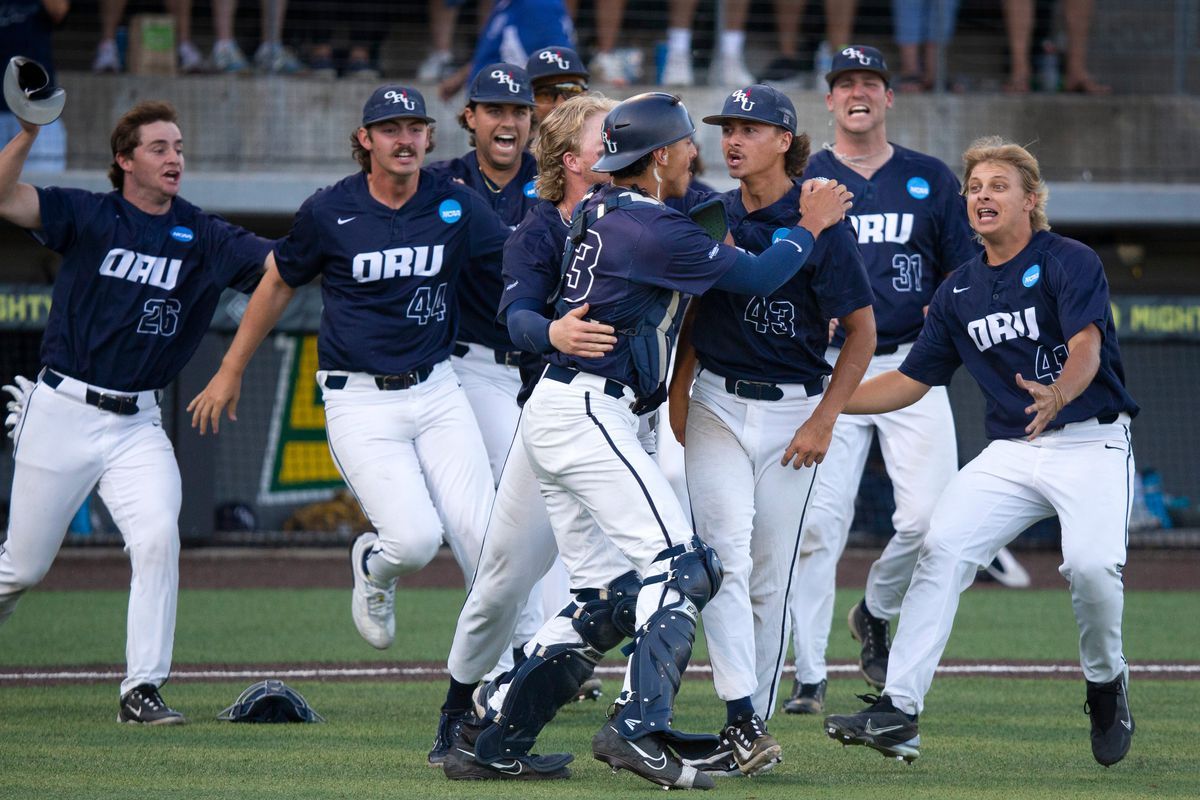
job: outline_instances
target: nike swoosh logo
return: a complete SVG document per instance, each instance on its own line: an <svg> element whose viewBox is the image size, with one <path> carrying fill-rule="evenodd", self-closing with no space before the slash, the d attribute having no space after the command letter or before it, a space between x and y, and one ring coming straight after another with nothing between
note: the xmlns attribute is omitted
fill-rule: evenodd
<svg viewBox="0 0 1200 800"><path fill-rule="evenodd" d="M517 280L505 286L505 290L511 290L519 285L519 280Z"/></svg>
<svg viewBox="0 0 1200 800"><path fill-rule="evenodd" d="M519 761L514 760L511 764L506 765L498 763L490 765L501 772L513 775L517 775L521 774L523 767Z"/></svg>
<svg viewBox="0 0 1200 800"><path fill-rule="evenodd" d="M1104 445L1105 449L1113 450L1124 451L1124 448L1119 446L1114 447L1107 444Z"/></svg>
<svg viewBox="0 0 1200 800"><path fill-rule="evenodd" d="M781 238L778 242L784 242L793 246L801 255L804 251L803 247L797 243L789 239Z"/></svg>
<svg viewBox="0 0 1200 800"><path fill-rule="evenodd" d="M872 722L869 721L865 727L865 732L870 735L876 735L890 732L901 729L903 725L886 726L881 728L874 728Z"/></svg>
<svg viewBox="0 0 1200 800"><path fill-rule="evenodd" d="M667 761L667 757L666 753L662 753L658 758L650 758L648 754L634 743L629 741L629 745L640 754L643 758L644 763L652 769L658 771L664 769Z"/></svg>
<svg viewBox="0 0 1200 800"><path fill-rule="evenodd" d="M1128 730L1132 730L1131 724L1129 720L1120 720L1120 723Z"/></svg>
<svg viewBox="0 0 1200 800"><path fill-rule="evenodd" d="M956 294L969 290L972 287L963 287L962 288L956 287L953 288L953 293Z"/></svg>
<svg viewBox="0 0 1200 800"><path fill-rule="evenodd" d="M337 222L338 226L343 225L357 218L356 217L342 218L338 216Z"/></svg>

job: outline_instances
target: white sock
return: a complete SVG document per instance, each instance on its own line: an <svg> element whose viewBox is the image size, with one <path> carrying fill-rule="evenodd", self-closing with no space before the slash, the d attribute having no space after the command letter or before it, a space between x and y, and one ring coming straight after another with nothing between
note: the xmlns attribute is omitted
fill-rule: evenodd
<svg viewBox="0 0 1200 800"><path fill-rule="evenodd" d="M690 54L691 48L691 30L686 28L668 28L668 47L671 52Z"/></svg>
<svg viewBox="0 0 1200 800"><path fill-rule="evenodd" d="M741 58L743 54L745 37L745 32L740 30L724 30L720 32L719 43L719 47L721 55L727 58Z"/></svg>

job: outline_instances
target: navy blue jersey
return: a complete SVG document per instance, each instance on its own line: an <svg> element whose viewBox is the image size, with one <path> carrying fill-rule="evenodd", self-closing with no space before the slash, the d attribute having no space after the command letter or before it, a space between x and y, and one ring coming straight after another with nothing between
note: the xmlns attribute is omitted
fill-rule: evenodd
<svg viewBox="0 0 1200 800"><path fill-rule="evenodd" d="M737 249L714 241L695 223L682 214L649 197L615 186L605 186L599 190L574 213L579 214L604 202L609 195L626 194L635 201L600 218L588 230L584 239L577 245L561 283L562 307L573 308L589 302L589 319L609 324L617 329L617 342L613 350L598 359L579 359L555 352L549 356L550 362L600 375L633 387L639 383L631 342L639 337L632 332L659 326L659 363L666 366L682 314L681 294L703 294L731 268L739 256Z"/></svg>
<svg viewBox="0 0 1200 800"><path fill-rule="evenodd" d="M371 197L365 172L352 175L310 196L296 214L290 234L276 246L275 257L282 279L293 287L322 276L323 309L317 345L320 368L386 375L402 373L447 359L455 341L458 317L457 286L467 262L496 257L510 232L474 191L447 178L421 170L417 191L400 209L392 209Z"/></svg>
<svg viewBox="0 0 1200 800"><path fill-rule="evenodd" d="M248 293L257 284L271 243L175 197L166 215L145 214L114 191L106 194L50 187L38 189L42 228L31 233L38 241L63 256L42 345L42 362L57 372L100 387L129 392L162 389L174 379L194 353L208 329L222 291L228 286Z"/></svg>
<svg viewBox="0 0 1200 800"><path fill-rule="evenodd" d="M980 252L968 222L958 179L940 160L894 144L894 154L868 181L824 150L815 153L808 164L802 178L828 177L846 185L854 195L851 216L873 291L878 347L894 346L915 340L923 325L923 311L943 277ZM838 331L833 342L839 347L844 340L844 332Z"/></svg>
<svg viewBox="0 0 1200 800"><path fill-rule="evenodd" d="M671 197L664 200L665 205L686 215L698 204L716 195L715 190L700 181L693 179L683 197Z"/></svg>
<svg viewBox="0 0 1200 800"><path fill-rule="evenodd" d="M1045 231L1036 233L1028 245L1011 261L994 267L986 264L982 254L963 266L935 292L923 330L899 371L927 385L947 385L958 366L964 364L986 396L986 432L990 439L1022 437L1032 417L1023 410L1033 402L1030 395L1015 383L1015 374L1047 384L1057 379L1068 356L1067 342L1090 324L1095 324L1103 336L1099 369L1093 382L1046 427L1050 430L1093 417L1126 412L1136 416L1139 408L1124 387L1124 375L1103 266L1095 252L1079 242Z"/></svg>
<svg viewBox="0 0 1200 800"><path fill-rule="evenodd" d="M460 281L458 294L461 315L458 340L477 343L496 349L508 350L513 347L506 329L496 322L497 305L502 292L501 264L498 258L477 260ZM431 172L459 179L476 191L510 229L515 229L538 199L535 186L537 171L536 159L527 152L523 153L519 173L498 192L480 170L476 151L472 150L460 158L439 162L429 168Z"/></svg>
<svg viewBox="0 0 1200 800"><path fill-rule="evenodd" d="M830 317L840 317L872 303L871 289L850 222L844 221L821 233L807 265L770 297L740 295L714 289L700 297L696 320L691 332L701 366L722 376L776 383L803 383L832 373L824 358ZM795 181L791 190L773 204L747 214L739 187L721 195L734 241L740 248L757 255L799 223L800 181Z"/></svg>

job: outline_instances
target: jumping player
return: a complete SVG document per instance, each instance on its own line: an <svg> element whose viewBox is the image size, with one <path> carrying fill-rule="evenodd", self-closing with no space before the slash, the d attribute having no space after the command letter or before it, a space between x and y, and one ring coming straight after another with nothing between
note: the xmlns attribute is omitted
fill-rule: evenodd
<svg viewBox="0 0 1200 800"><path fill-rule="evenodd" d="M719 551L726 571L721 590L703 612L717 694L728 707L722 750L710 757L750 776L771 768L782 759L782 750L763 722L772 715L786 650L787 599L805 517L838 414L860 380L875 346L871 291L850 223L844 222L822 235L807 268L768 296L735 293L714 289L691 301L680 338L669 402L672 429L685 449L685 472L697 534ZM797 132L795 107L785 94L763 84L734 90L720 113L703 118L705 123L721 126L722 149L730 175L741 185L722 196L735 245L759 254L799 222L800 174L809 155L809 136ZM830 318L842 318L847 343L832 370L824 359Z"/></svg>
<svg viewBox="0 0 1200 800"><path fill-rule="evenodd" d="M878 434L885 464L894 486L896 509L892 519L895 533L869 571L864 599L855 605L850 614L851 633L861 642L860 666L866 681L881 689L886 675L890 620L896 617L936 500L958 467L954 422L946 389L938 386L913 406L882 416L840 416L822 469L821 484L807 516L790 607L797 679L785 710L791 713L822 713L827 680L825 656L833 612L836 568L853 522L855 499L873 437ZM874 294L877 340L867 377L896 369L908 353L924 322L924 311L943 276L977 253L955 175L940 160L888 142L885 119L894 99L888 68L877 49L853 45L838 53L826 78L830 88L826 100L834 130L834 142L812 156L804 178L832 178L846 184L857 195L851 219ZM833 364L844 347L845 334L837 328L826 359Z"/></svg>
<svg viewBox="0 0 1200 800"><path fill-rule="evenodd" d="M322 387L329 444L336 465L376 531L361 534L350 549L354 586L351 612L360 634L375 648L388 648L394 637L394 590L396 577L418 570L432 559L445 536L469 584L495 491L483 441L467 400L449 363L457 326L459 279L470 262L495 257L510 232L473 190L420 168L432 143L433 125L419 91L389 84L376 89L364 106L362 124L352 136L352 152L362 171L312 195L298 211L289 235L277 244L218 373L188 407L202 433L210 423L216 433L222 411L234 420L242 375L252 355L286 307L296 288L321 275L324 306L319 334L317 383Z"/></svg>
<svg viewBox="0 0 1200 800"><path fill-rule="evenodd" d="M15 465L7 539L0 547L0 624L12 613L21 595L44 577L60 547L72 515L96 485L124 539L132 567L126 646L127 674L121 685L118 721L156 725L184 723L183 715L167 706L158 690L170 675L178 589L180 476L170 440L162 430L160 392L179 374L207 331L223 288L251 291L261 275L270 243L206 213L177 196L184 171L183 141L174 109L164 101L139 102L119 119L111 135L113 161L108 174L115 191L103 194L71 189L39 188L16 182L39 129L28 122L0 153L0 217L29 230L40 243L64 256L42 345L42 369L13 435Z"/></svg>
<svg viewBox="0 0 1200 800"><path fill-rule="evenodd" d="M919 756L918 716L949 636L960 595L1000 548L1033 523L1057 514L1062 526L1063 576L1068 580L1077 621L1094 759L1108 767L1128 753L1135 725L1127 703L1128 668L1122 653L1123 571L1134 475L1129 425L1139 408L1126 390L1103 264L1089 247L1048 231L1045 188L1036 159L1023 148L994 137L977 140L964 155L964 190L970 223L982 240L985 251L959 268L934 294L925 327L901 366L863 383L847 405L847 414L879 414L916 403L933 386L947 384L960 364L966 367L987 398L986 428L991 444L953 478L938 502L902 607L882 697L867 696L872 705L858 714L826 717L827 734L842 743L867 745L888 756L912 760Z"/></svg>

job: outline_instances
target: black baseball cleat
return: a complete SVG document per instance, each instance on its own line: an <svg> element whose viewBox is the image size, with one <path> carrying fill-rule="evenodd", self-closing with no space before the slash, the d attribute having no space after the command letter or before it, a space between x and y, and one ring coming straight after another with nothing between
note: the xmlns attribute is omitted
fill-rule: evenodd
<svg viewBox="0 0 1200 800"><path fill-rule="evenodd" d="M853 638L862 644L859 664L861 673L868 684L877 690L883 690L885 685L890 647L890 626L887 620L874 617L866 608L864 599L851 608L848 618L848 625Z"/></svg>
<svg viewBox="0 0 1200 800"><path fill-rule="evenodd" d="M430 767L441 767L445 762L464 719L468 712L464 711L445 711L441 713L433 745L428 755L427 762Z"/></svg>
<svg viewBox="0 0 1200 800"><path fill-rule="evenodd" d="M747 721L741 724L732 724L723 729L722 736L732 743L735 757L740 770L744 775L751 776L765 773L782 761L782 749L774 737L769 734L765 724L756 713Z"/></svg>
<svg viewBox="0 0 1200 800"><path fill-rule="evenodd" d="M573 760L574 756L568 753L541 756L534 754L508 757L486 762L478 760L475 753L475 738L492 723L483 723L476 719L466 719L458 726L457 733L442 765L446 777L451 780L564 780L572 777L567 765Z"/></svg>
<svg viewBox="0 0 1200 800"><path fill-rule="evenodd" d="M791 714L818 714L824 711L827 680L824 679L817 683L809 684L802 683L798 680L795 680L792 697L784 704L784 712Z"/></svg>
<svg viewBox="0 0 1200 800"><path fill-rule="evenodd" d="M607 763L614 772L626 769L651 782L668 789L712 789L715 785L713 778L691 766L683 764L677 755L663 744L655 733L632 742L624 739L610 722L606 722L592 739L593 756L597 760Z"/></svg>
<svg viewBox="0 0 1200 800"><path fill-rule="evenodd" d="M135 687L121 697L117 722L150 725L178 725L186 723L186 718L179 712L168 707L153 684L146 683Z"/></svg>
<svg viewBox="0 0 1200 800"><path fill-rule="evenodd" d="M681 763L686 766L690 766L712 777L734 777L743 775L740 769L734 751L733 742L721 735L716 746L710 751L690 758L681 756Z"/></svg>
<svg viewBox="0 0 1200 800"><path fill-rule="evenodd" d="M876 750L886 756L911 763L919 756L920 740L916 716L910 716L896 709L889 696L859 695L860 699L871 704L869 708L853 715L832 715L825 718L824 725L827 735L845 745L863 745Z"/></svg>
<svg viewBox="0 0 1200 800"><path fill-rule="evenodd" d="M1084 708L1091 718L1091 743L1093 755L1096 761L1106 767L1120 762L1129 751L1135 728L1135 723L1128 706L1128 667L1112 682L1101 684L1087 681L1087 697Z"/></svg>

